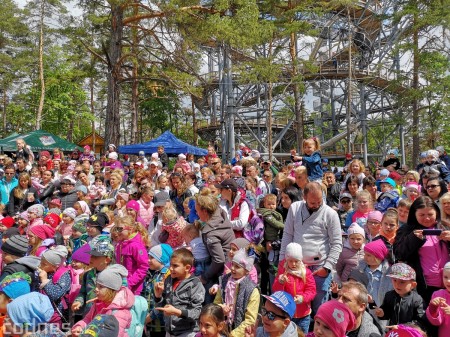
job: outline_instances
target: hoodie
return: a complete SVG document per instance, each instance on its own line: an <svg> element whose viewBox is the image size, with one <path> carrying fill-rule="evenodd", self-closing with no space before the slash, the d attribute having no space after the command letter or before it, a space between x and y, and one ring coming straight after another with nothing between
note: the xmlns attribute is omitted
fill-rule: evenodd
<svg viewBox="0 0 450 337"><path fill-rule="evenodd" d="M11 263L6 265L3 269L2 273L0 276L0 283L6 276L17 272L21 272L21 271L30 276L32 281L31 286L31 291L36 291L39 287L39 280L35 272L40 264L40 258L33 256L26 256L16 260Z"/></svg>
<svg viewBox="0 0 450 337"><path fill-rule="evenodd" d="M130 326L132 320L131 311L130 311L135 301L135 297L131 290L123 286L116 294L112 302L108 306L103 302L97 300L83 319L75 324L72 329L79 327L83 330L91 322L96 315L114 315L117 319L119 323L119 332L118 337L127 337L128 335L125 330Z"/></svg>
<svg viewBox="0 0 450 337"><path fill-rule="evenodd" d="M298 331L297 326L292 320L283 333L280 337L298 337L299 335ZM256 337L268 337L270 336L269 333L268 333L264 331L264 327L259 327L256 332Z"/></svg>

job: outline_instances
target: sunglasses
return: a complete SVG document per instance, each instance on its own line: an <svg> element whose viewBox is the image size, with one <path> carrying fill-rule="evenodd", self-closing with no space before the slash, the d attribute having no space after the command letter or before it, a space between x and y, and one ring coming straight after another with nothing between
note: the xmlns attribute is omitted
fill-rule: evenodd
<svg viewBox="0 0 450 337"><path fill-rule="evenodd" d="M214 165L219 164L219 162L213 162L210 164Z"/></svg>
<svg viewBox="0 0 450 337"><path fill-rule="evenodd" d="M428 185L427 184L426 189L434 189L440 186L441 185Z"/></svg>
<svg viewBox="0 0 450 337"><path fill-rule="evenodd" d="M347 204L351 202L351 200L347 199L345 200L341 200L342 205L343 204Z"/></svg>
<svg viewBox="0 0 450 337"><path fill-rule="evenodd" d="M287 316L279 315L271 311L266 310L264 307L262 307L260 312L261 314L261 316L266 316L270 321L274 321L277 317L283 319L287 318L285 317Z"/></svg>

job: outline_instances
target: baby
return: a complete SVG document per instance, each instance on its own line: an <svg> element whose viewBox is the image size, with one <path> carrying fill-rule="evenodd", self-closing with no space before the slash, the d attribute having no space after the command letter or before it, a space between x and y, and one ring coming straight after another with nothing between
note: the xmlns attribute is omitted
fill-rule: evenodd
<svg viewBox="0 0 450 337"><path fill-rule="evenodd" d="M182 231L182 235L187 245L189 250L193 253L194 259L194 265L195 269L194 274L195 276L199 276L203 274L207 265L210 260L210 256L205 246L201 237L198 229L195 225L191 224L187 224Z"/></svg>

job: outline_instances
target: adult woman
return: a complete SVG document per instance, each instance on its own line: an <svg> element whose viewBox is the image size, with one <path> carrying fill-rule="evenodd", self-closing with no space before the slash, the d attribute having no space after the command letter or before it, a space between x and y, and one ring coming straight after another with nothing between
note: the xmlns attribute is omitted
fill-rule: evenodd
<svg viewBox="0 0 450 337"><path fill-rule="evenodd" d="M42 174L41 183L44 187L43 191L42 192L39 197L40 197L40 202L46 206L47 206L48 200L49 197L53 196L54 190L55 192L55 187L53 181L54 175L53 171L49 170L45 170Z"/></svg>
<svg viewBox="0 0 450 337"><path fill-rule="evenodd" d="M11 192L8 207L8 214L12 216L22 212L32 205L38 202L38 193L36 189L31 186L31 179L28 173L20 173L18 179L19 183Z"/></svg>
<svg viewBox="0 0 450 337"><path fill-rule="evenodd" d="M175 205L177 210L179 214L185 217L184 206L183 208L183 203L185 199L192 196L191 192L186 188L184 176L178 173L174 173L169 177L172 188L169 194L170 198Z"/></svg>
<svg viewBox="0 0 450 337"><path fill-rule="evenodd" d="M429 178L424 186L424 193L423 191L424 196L429 196L439 207L439 198L444 194L448 192L447 186L444 180L438 176L434 176L434 177Z"/></svg>
<svg viewBox="0 0 450 337"><path fill-rule="evenodd" d="M281 213L283 218L283 221L285 221L287 216L288 211L292 203L300 200L298 195L298 191L295 187L291 186L289 186L282 190L281 195L281 206L277 208L277 211Z"/></svg>
<svg viewBox="0 0 450 337"><path fill-rule="evenodd" d="M87 187L85 188L89 191L91 183L89 179L89 177L84 171L80 170L77 174L77 177L76 177L80 184L76 184L78 185L82 184L80 185Z"/></svg>
<svg viewBox="0 0 450 337"><path fill-rule="evenodd" d="M199 217L199 224L202 240L208 252L211 257L211 261L209 265L201 276L202 283L204 284L207 290L218 281L218 277L222 272L226 261L226 257L230 248L231 243L235 238L230 222L225 211L219 207L219 200L211 194L210 188L204 188L195 197L196 202L194 206ZM205 302L209 303L213 301L213 296L207 294Z"/></svg>
<svg viewBox="0 0 450 337"><path fill-rule="evenodd" d="M109 206L111 206L115 204L116 200L116 196L121 188L122 180L122 174L121 176L118 172L114 172L112 173L111 173L109 178L110 188L109 190L103 199L98 202L94 203L94 205Z"/></svg>
<svg viewBox="0 0 450 337"><path fill-rule="evenodd" d="M4 176L0 181L0 186L1 202L4 206L8 204L11 192L18 184L18 180L15 176L15 169L13 164L8 164L10 165L5 166L4 171L5 171Z"/></svg>
<svg viewBox="0 0 450 337"><path fill-rule="evenodd" d="M359 178L356 176L352 176L349 176L347 180L346 180L344 192L348 192L352 197L354 204L356 201L356 196L359 189Z"/></svg>
<svg viewBox="0 0 450 337"><path fill-rule="evenodd" d="M363 179L363 184L362 188L363 190L367 190L370 194L372 199L372 201L374 204L377 200L380 194L377 188L376 184L376 180L372 176L368 176Z"/></svg>
<svg viewBox="0 0 450 337"><path fill-rule="evenodd" d="M220 183L215 185L216 187L221 189L221 200L219 204L222 209L226 211L231 222L232 228L234 230L237 237L242 237L242 231L248 223L250 212L250 207L246 199L246 194L242 189L238 189L238 185L234 179L226 179Z"/></svg>
<svg viewBox="0 0 450 337"><path fill-rule="evenodd" d="M439 228L440 216L440 212L439 208L433 200L427 196L421 196L413 202L409 212L407 223L400 228L397 233L393 248L394 254L398 260L403 261L408 264L416 271L417 279L417 290L424 300L424 308L428 305L433 292L443 287L441 270L449 259L448 241L450 241L450 230L445 230L439 235L425 235L424 230Z"/></svg>

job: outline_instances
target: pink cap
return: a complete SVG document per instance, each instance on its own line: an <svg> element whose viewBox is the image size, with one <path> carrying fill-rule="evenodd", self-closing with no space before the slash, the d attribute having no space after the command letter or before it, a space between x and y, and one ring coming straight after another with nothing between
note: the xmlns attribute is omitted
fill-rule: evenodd
<svg viewBox="0 0 450 337"><path fill-rule="evenodd" d="M374 221L381 222L382 220L383 215L382 214L380 211L370 211L368 215L367 221Z"/></svg>

